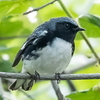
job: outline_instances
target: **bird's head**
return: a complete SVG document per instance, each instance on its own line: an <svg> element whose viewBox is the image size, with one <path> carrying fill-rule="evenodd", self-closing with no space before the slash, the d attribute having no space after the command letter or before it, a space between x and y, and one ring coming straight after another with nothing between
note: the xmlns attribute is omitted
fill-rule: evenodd
<svg viewBox="0 0 100 100"><path fill-rule="evenodd" d="M70 42L71 41L72 43L74 39L77 32L80 31L84 31L85 29L79 27L77 23L72 19L68 17L61 17L57 18L53 18L46 22L46 25L51 32L52 30L54 34L55 32L55 36L62 38Z"/></svg>

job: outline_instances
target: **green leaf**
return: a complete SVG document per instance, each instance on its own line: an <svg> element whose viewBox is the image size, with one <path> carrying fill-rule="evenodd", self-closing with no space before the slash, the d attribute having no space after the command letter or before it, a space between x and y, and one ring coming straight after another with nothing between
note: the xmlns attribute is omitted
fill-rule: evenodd
<svg viewBox="0 0 100 100"><path fill-rule="evenodd" d="M94 86L92 89L84 91L77 92L71 93L71 94L66 96L66 98L70 98L72 100L100 100L100 89L99 91L100 87L100 86Z"/></svg>
<svg viewBox="0 0 100 100"><path fill-rule="evenodd" d="M100 23L99 23L100 21L100 17L95 15L89 14L85 16L88 18L89 22L99 27L100 27Z"/></svg>
<svg viewBox="0 0 100 100"><path fill-rule="evenodd" d="M12 21L13 19L13 17L9 16L11 17L6 18L3 20L2 21L0 24L0 37L11 36L16 36L20 34L23 34L24 32L24 35L30 32L30 30L28 28L24 27L24 21L19 20L15 19L18 21Z"/></svg>
<svg viewBox="0 0 100 100"><path fill-rule="evenodd" d="M12 64L8 61L0 60L0 67L1 65L0 70L2 72L13 72L11 65Z"/></svg>
<svg viewBox="0 0 100 100"><path fill-rule="evenodd" d="M0 100L3 100L3 98L4 97L0 96Z"/></svg>
<svg viewBox="0 0 100 100"><path fill-rule="evenodd" d="M26 11L31 4L33 2L30 0L1 0L0 3L0 19L6 16L11 15L16 15L21 14Z"/></svg>
<svg viewBox="0 0 100 100"><path fill-rule="evenodd" d="M80 25L87 30L85 31L88 37L92 37L97 38L95 37L100 37L100 17L95 15L90 14L86 14L88 15L85 15L79 18Z"/></svg>

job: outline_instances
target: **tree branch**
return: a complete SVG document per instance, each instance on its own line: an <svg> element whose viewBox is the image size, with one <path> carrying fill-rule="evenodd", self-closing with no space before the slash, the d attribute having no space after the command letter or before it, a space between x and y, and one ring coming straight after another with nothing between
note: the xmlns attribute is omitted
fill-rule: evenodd
<svg viewBox="0 0 100 100"><path fill-rule="evenodd" d="M17 38L26 38L30 35L23 35L21 36L17 36L5 37L0 37L0 40L5 40Z"/></svg>
<svg viewBox="0 0 100 100"><path fill-rule="evenodd" d="M67 69L69 70L64 71L64 74L68 74L75 73L76 72L84 69L94 65L97 63L97 60L93 59L89 60L88 59L88 63L78 66L76 66L73 68Z"/></svg>
<svg viewBox="0 0 100 100"><path fill-rule="evenodd" d="M61 74L61 76L60 74L61 80L76 80L89 79L100 79L100 73L93 73L91 74ZM6 78L19 79L32 79L28 74L16 73L12 73L0 72L0 77L2 78ZM55 74L53 75L40 75L40 79L39 77L38 80L57 80L57 78L55 78Z"/></svg>
<svg viewBox="0 0 100 100"><path fill-rule="evenodd" d="M73 68L68 69L67 71L67 69L62 73L65 74L69 74L74 73L78 71L82 70L91 66L95 64L96 64L97 61L94 59L92 59L88 61L89 62L85 64L80 66L76 66ZM66 81L68 84L72 92L75 91L76 91L76 89L72 81L70 80L66 80Z"/></svg>
<svg viewBox="0 0 100 100"><path fill-rule="evenodd" d="M64 96L62 94L58 85L56 81L51 81L52 85L57 96L58 100L65 100Z"/></svg>
<svg viewBox="0 0 100 100"><path fill-rule="evenodd" d="M32 96L26 93L26 92L21 89L17 89L24 94L26 96L27 96L28 99L33 100L35 100L31 97Z"/></svg>
<svg viewBox="0 0 100 100"><path fill-rule="evenodd" d="M43 8L49 5L54 3L54 2L58 0L54 0L40 7L36 8L34 8L34 9L24 13L22 14L24 15L28 14L34 11L38 11Z"/></svg>

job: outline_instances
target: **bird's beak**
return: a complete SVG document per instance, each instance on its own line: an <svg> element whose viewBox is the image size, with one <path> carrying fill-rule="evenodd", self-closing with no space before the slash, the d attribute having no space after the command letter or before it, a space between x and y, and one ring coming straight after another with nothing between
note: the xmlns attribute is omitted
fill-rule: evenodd
<svg viewBox="0 0 100 100"><path fill-rule="evenodd" d="M77 28L73 28L73 30L78 32L79 31L85 31L85 29L84 28L76 27Z"/></svg>
<svg viewBox="0 0 100 100"><path fill-rule="evenodd" d="M85 29L84 28L80 28L79 26L78 31L85 31Z"/></svg>

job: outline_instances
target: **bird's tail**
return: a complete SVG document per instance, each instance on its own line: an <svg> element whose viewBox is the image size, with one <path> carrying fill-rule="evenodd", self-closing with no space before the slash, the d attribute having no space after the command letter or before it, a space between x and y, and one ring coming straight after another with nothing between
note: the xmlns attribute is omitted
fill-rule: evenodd
<svg viewBox="0 0 100 100"><path fill-rule="evenodd" d="M34 81L35 80L24 79L26 80L21 79L17 79L14 83L12 83L10 87L8 88L12 90L16 90L21 87L23 88L21 89L24 89L26 91L30 90L32 88Z"/></svg>

